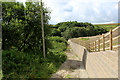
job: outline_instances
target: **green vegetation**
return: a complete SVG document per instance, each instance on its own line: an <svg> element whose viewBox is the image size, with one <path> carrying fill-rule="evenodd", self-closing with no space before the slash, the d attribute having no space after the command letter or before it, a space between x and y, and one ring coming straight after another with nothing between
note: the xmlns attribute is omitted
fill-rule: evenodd
<svg viewBox="0 0 120 80"><path fill-rule="evenodd" d="M66 59L66 54L65 56L64 50L66 49L65 45L66 46L64 42L51 41L53 46L54 45L56 45L50 48L49 49L47 53L47 59L43 59L43 58L39 56L42 56L42 52L37 53L29 52L28 53L22 52L19 51L14 49L15 50L7 50L3 51L3 75L5 79L8 78L27 78L25 79L34 78L49 78L51 77L51 73L52 75Z"/></svg>
<svg viewBox="0 0 120 80"><path fill-rule="evenodd" d="M65 78L70 78L72 77L68 74Z"/></svg>
<svg viewBox="0 0 120 80"><path fill-rule="evenodd" d="M85 38L79 37L81 38L75 38L71 40L73 42L85 47L85 48L89 50L89 46L90 40L89 38Z"/></svg>
<svg viewBox="0 0 120 80"><path fill-rule="evenodd" d="M81 58L76 54L75 57L77 57L79 59Z"/></svg>
<svg viewBox="0 0 120 80"><path fill-rule="evenodd" d="M11 78L16 78L14 79L19 80L19 78L23 78L21 79L26 80L36 78L50 78L52 74L56 72L59 67L66 59L67 58L64 52L66 50L67 44L66 40L65 39L58 36L52 36L48 22L49 18L49 13L48 9L43 6L44 19L45 30L46 48L46 59L43 58L42 46L41 24L40 7L39 3L35 2L28 2L26 3L26 7L24 7L22 3L8 2L3 2L2 5L2 12L3 20L2 25L3 31L2 48L3 50L2 55L2 59L3 79L8 79L8 78L12 80Z"/></svg>
<svg viewBox="0 0 120 80"><path fill-rule="evenodd" d="M70 22L72 21L68 22L65 22L59 23L53 26L52 27L53 30L52 33L53 36L59 36L63 37L68 40L68 39L72 38L81 37L90 36L94 36L100 34L108 32L105 30L107 29L100 28L102 27L92 25L91 23L86 23L88 22L84 23L75 21Z"/></svg>
<svg viewBox="0 0 120 80"><path fill-rule="evenodd" d="M3 76L2 71L1 69L0 73L1 77L0 75L0 80L1 80Z"/></svg>
<svg viewBox="0 0 120 80"><path fill-rule="evenodd" d="M114 42L113 45L116 45L120 44L120 42Z"/></svg>
<svg viewBox="0 0 120 80"><path fill-rule="evenodd" d="M88 38L80 38L80 40L85 40L85 41L90 39Z"/></svg>
<svg viewBox="0 0 120 80"><path fill-rule="evenodd" d="M101 25L96 25L94 26L98 26L107 30L108 31L110 31L110 29L113 29L119 25L117 24L99 24Z"/></svg>
<svg viewBox="0 0 120 80"><path fill-rule="evenodd" d="M95 26L90 23L84 23L75 21L65 22L59 23L55 25L49 25L48 22L50 18L49 15L49 11L44 5L43 8L43 13L45 29L46 51L46 59L43 58L43 53L42 49L43 45L42 46L41 24L40 5L36 2L26 2L26 7L24 7L23 3L7 2L3 2L2 5L2 18L3 16L2 23L2 35L3 37L1 41L2 41L2 48L3 50L2 55L2 59L3 79L14 78L17 80L20 78L27 80L35 78L50 78L53 73L55 73L62 63L66 60L67 56L64 52L67 48L67 40L71 38L82 37L89 36L93 36L107 32L106 28L100 27L96 25ZM84 42L82 43L87 42L84 44L86 47L86 43L87 43L89 39L87 38L82 38L80 39ZM70 75L67 75L68 78L70 78Z"/></svg>

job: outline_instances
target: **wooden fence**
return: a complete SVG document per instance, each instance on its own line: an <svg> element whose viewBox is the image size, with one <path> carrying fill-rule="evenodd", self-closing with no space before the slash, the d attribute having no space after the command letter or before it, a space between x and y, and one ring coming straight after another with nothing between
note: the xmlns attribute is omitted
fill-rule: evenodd
<svg viewBox="0 0 120 80"><path fill-rule="evenodd" d="M102 34L102 36L103 37L99 38L91 43L90 42L90 46L89 50L92 51L96 51L94 52L98 51L99 53L99 51L112 50L116 48L120 47L119 43L120 45L119 37L120 39L120 26L116 27L115 29L111 30L109 30L111 31L105 34Z"/></svg>

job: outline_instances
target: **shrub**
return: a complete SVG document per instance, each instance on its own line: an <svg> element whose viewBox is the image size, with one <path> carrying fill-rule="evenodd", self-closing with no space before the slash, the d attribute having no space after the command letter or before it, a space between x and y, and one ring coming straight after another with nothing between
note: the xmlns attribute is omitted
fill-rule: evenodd
<svg viewBox="0 0 120 80"><path fill-rule="evenodd" d="M65 44L66 40L65 39L57 36L58 37L50 37L48 38L50 45L47 46L47 57L45 60L42 55L43 55L42 52L36 52L38 53L30 52L21 52L17 50L19 49L15 48L10 50L3 50L2 56L3 60L2 62L3 70L3 75L4 79L11 78L17 78L15 79L21 78L25 79L26 78L39 78L37 77L42 78L50 78L53 73L56 72L60 65L65 61L67 57L64 52L65 49L66 51L66 42Z"/></svg>
<svg viewBox="0 0 120 80"><path fill-rule="evenodd" d="M84 23L75 21L70 22L72 21L68 22L64 22L56 24L57 25L54 25L58 27L53 29L53 34L54 32L53 36L61 36L65 38L67 40L71 38L82 37L89 36L93 36L107 32L106 29L100 28L102 27L92 25L91 23L86 23L88 22Z"/></svg>

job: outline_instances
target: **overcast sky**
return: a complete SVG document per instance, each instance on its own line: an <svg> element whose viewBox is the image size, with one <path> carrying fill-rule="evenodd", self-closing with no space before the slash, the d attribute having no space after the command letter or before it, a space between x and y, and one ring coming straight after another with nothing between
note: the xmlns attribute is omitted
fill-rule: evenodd
<svg viewBox="0 0 120 80"><path fill-rule="evenodd" d="M55 24L60 22L69 21L87 22L89 22L94 24L97 23L95 24L108 23L117 23L118 21L118 4L119 0L43 0L44 3L45 1L46 7L48 7L51 11L51 15L50 13L51 19L49 22L51 24ZM22 0L24 1L26 0Z"/></svg>

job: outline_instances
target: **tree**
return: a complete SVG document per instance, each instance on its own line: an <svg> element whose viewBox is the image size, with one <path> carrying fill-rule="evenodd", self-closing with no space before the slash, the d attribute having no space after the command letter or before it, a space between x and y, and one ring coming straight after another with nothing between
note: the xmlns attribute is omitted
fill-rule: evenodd
<svg viewBox="0 0 120 80"><path fill-rule="evenodd" d="M24 8L23 4L12 2L7 3L9 2L3 2L2 5L2 33L3 37L2 40L3 38L2 43L3 41L2 48L5 49L9 49L13 46L19 47L18 46L20 43L21 45L21 39L23 31L23 24L25 20L24 13Z"/></svg>
<svg viewBox="0 0 120 80"><path fill-rule="evenodd" d="M40 10L40 6L38 2L26 2L26 7L21 3L17 3L13 2L9 3L4 2L2 5L3 9L3 25L2 23L3 29L3 49L12 49L10 48L15 47L19 49L17 50L24 51L32 51L30 50L37 52L41 51L42 44L40 43L42 43L41 30L41 19ZM44 19L45 29L47 29L48 20L50 19L49 14L49 12L47 8L43 7L43 13ZM47 33L44 35L48 35Z"/></svg>

